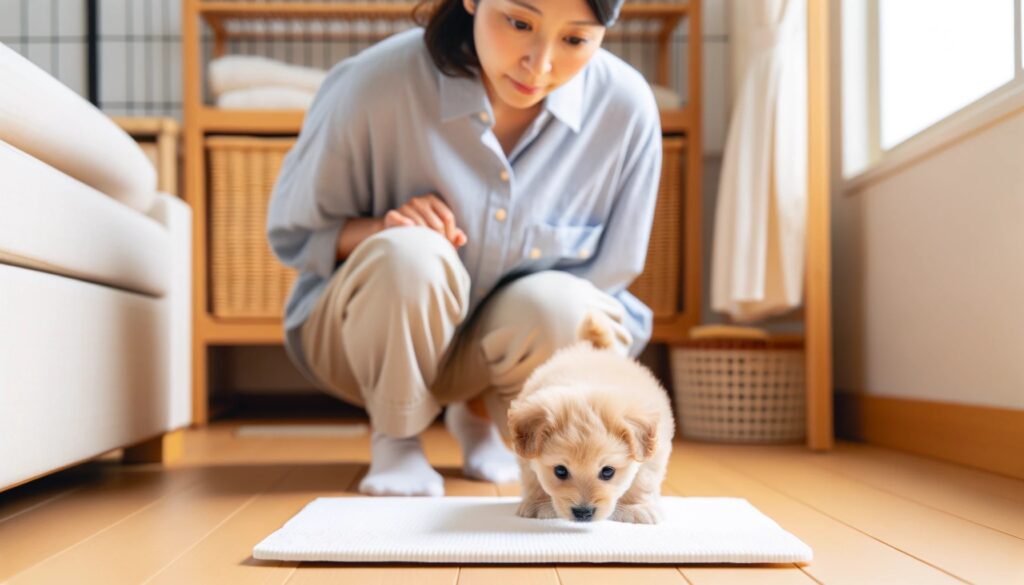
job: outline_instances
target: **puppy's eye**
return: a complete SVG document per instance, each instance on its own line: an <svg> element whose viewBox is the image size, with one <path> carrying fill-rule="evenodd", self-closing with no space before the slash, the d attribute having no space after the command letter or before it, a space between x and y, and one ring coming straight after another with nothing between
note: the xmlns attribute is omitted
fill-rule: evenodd
<svg viewBox="0 0 1024 585"><path fill-rule="evenodd" d="M561 465L554 466L554 473L557 478L561 480L566 480L569 476L569 471L565 466Z"/></svg>
<svg viewBox="0 0 1024 585"><path fill-rule="evenodd" d="M601 469L599 474L599 478L606 481L611 479L615 473L615 469L609 466L606 466Z"/></svg>

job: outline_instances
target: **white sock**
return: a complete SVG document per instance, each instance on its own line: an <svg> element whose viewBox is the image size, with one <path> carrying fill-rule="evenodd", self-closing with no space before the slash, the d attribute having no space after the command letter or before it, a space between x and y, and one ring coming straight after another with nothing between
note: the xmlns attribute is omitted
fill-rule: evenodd
<svg viewBox="0 0 1024 585"><path fill-rule="evenodd" d="M495 483L504 483L516 481L519 477L519 465L516 457L505 445L497 429L492 421L481 418L470 411L464 403L455 403L448 406L445 415L445 423L451 433L460 443L463 453L463 471L467 477Z"/></svg>
<svg viewBox="0 0 1024 585"><path fill-rule="evenodd" d="M443 478L430 466L423 452L419 437L393 438L375 431L372 435L372 460L369 471L359 484L359 491L364 494L380 496L444 496Z"/></svg>

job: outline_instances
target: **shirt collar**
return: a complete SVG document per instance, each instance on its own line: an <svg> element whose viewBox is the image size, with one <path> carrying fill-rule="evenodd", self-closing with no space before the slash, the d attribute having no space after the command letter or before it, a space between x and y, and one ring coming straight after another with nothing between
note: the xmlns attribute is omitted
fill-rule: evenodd
<svg viewBox="0 0 1024 585"><path fill-rule="evenodd" d="M493 119L493 112L483 84L479 78L453 77L438 71L440 88L441 118L444 123L453 119L485 112ZM579 133L582 115L586 68L574 76L571 80L548 95L545 100L545 109L575 132Z"/></svg>
<svg viewBox="0 0 1024 585"><path fill-rule="evenodd" d="M492 113L489 101L482 83L478 78L456 77L447 75L438 70L437 74L439 78L440 88L441 118L444 123L453 119L483 112Z"/></svg>
<svg viewBox="0 0 1024 585"><path fill-rule="evenodd" d="M575 132L579 132L581 123L584 97L584 86L587 69L585 68L575 75L571 80L548 95L545 104L545 108L561 121Z"/></svg>

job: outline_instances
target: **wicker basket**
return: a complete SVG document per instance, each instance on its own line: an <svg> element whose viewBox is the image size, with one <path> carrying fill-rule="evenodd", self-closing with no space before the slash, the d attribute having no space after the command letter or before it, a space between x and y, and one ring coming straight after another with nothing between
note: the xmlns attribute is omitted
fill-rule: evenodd
<svg viewBox="0 0 1024 585"><path fill-rule="evenodd" d="M777 339L718 335L696 338L692 338L672 348L671 359L677 423L682 437L698 440L741 443L780 443L801 441L805 436L806 423L803 340L797 339Z"/></svg>
<svg viewBox="0 0 1024 585"><path fill-rule="evenodd" d="M652 309L654 318L673 318L681 308L680 295L683 213L685 138L677 137L664 137L663 142L663 161L654 221L652 227L644 271L632 284L629 290Z"/></svg>
<svg viewBox="0 0 1024 585"><path fill-rule="evenodd" d="M211 287L212 313L219 317L248 318L280 318L288 294L296 274L282 265L273 254L265 235L268 201L284 157L294 143L294 138L270 138L213 136L206 139L209 164Z"/></svg>

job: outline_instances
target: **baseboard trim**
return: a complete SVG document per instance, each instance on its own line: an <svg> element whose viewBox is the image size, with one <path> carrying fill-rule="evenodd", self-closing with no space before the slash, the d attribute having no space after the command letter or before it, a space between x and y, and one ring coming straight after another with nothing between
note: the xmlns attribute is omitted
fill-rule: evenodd
<svg viewBox="0 0 1024 585"><path fill-rule="evenodd" d="M841 437L920 454L1024 480L1024 410L1017 410L874 396L841 392L835 395L837 434Z"/></svg>

